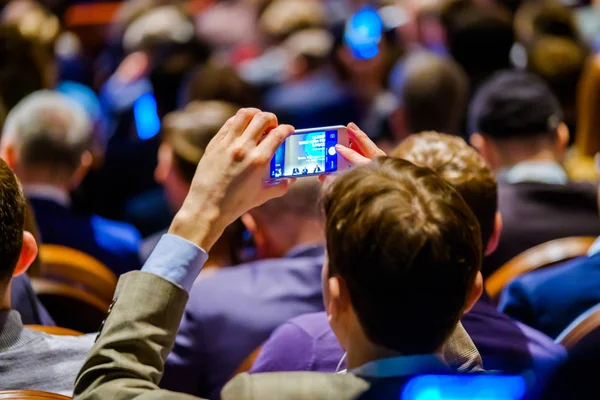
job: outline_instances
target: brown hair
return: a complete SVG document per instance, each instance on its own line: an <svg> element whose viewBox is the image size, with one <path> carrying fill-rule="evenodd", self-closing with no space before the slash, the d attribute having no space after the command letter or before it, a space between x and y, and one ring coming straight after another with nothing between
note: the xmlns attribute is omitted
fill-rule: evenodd
<svg viewBox="0 0 600 400"><path fill-rule="evenodd" d="M2 218L0 222L0 282L5 283L11 278L15 268L21 252L25 219L26 206L25 199L19 184L14 174L5 162L0 159L0 211L2 214Z"/></svg>
<svg viewBox="0 0 600 400"><path fill-rule="evenodd" d="M351 303L368 338L373 342L406 355L431 353L438 350L454 329L461 316L481 264L482 254L479 225L471 210L455 189L430 169L416 166L405 160L382 157L365 166L359 167L339 177L326 189L323 202L326 218L326 232L330 276L339 276L344 280L349 291Z"/></svg>
<svg viewBox="0 0 600 400"><path fill-rule="evenodd" d="M187 182L192 182L198 164L203 155L206 148L212 139L229 118L235 115L237 109L233 104L217 101L207 101L205 102L191 102L184 110L171 112L164 117L162 130L163 140L170 144L173 150L176 168Z"/></svg>
<svg viewBox="0 0 600 400"><path fill-rule="evenodd" d="M391 156L405 159L417 165L430 168L447 181L456 189L471 208L478 220L480 225L483 245L486 246L494 228L496 211L498 207L497 192L497 182L483 158L461 138L435 132L423 132L409 137L392 151Z"/></svg>

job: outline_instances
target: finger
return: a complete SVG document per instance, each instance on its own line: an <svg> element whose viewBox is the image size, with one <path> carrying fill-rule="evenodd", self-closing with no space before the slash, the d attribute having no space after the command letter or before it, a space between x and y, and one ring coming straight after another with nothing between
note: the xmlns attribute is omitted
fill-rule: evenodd
<svg viewBox="0 0 600 400"><path fill-rule="evenodd" d="M262 195L261 200L263 203L274 198L280 197L286 194L290 186L297 180L294 178L290 179L284 179L273 182L268 183L266 182L264 186Z"/></svg>
<svg viewBox="0 0 600 400"><path fill-rule="evenodd" d="M349 135L352 139L352 142L357 148L361 154L370 159L380 156L386 156L385 152L378 148L376 144L369 138L367 134L360 129L355 123L349 123L348 126Z"/></svg>
<svg viewBox="0 0 600 400"><path fill-rule="evenodd" d="M237 138L241 136L248 126L252 120L254 116L260 112L260 110L253 108L241 108L236 114L232 123L229 128L224 134L223 139L229 142L233 142Z"/></svg>
<svg viewBox="0 0 600 400"><path fill-rule="evenodd" d="M209 143L207 147L207 149L211 148L211 147L214 143L218 143L223 140L226 136L233 123L235 116L233 116L228 119Z"/></svg>
<svg viewBox="0 0 600 400"><path fill-rule="evenodd" d="M280 125L273 129L266 135L262 141L258 146L258 150L262 155L270 160L273 156L281 144L283 144L286 138L291 135L294 131L294 127L287 125Z"/></svg>
<svg viewBox="0 0 600 400"><path fill-rule="evenodd" d="M247 140L257 142L263 137L263 135L272 129L277 127L278 123L277 117L273 113L265 112L260 112L254 115L250 123L246 128L242 136L243 139Z"/></svg>
<svg viewBox="0 0 600 400"><path fill-rule="evenodd" d="M368 164L372 161L368 158L349 148L338 144L335 148L339 155L340 155L353 166L356 166Z"/></svg>

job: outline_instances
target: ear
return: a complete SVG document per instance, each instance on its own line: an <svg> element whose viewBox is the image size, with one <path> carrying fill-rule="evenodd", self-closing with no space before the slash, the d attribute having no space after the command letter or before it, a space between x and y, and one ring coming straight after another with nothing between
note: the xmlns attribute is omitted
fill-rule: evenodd
<svg viewBox="0 0 600 400"><path fill-rule="evenodd" d="M501 235L503 224L501 213L497 211L495 216L494 227L491 235L488 241L487 246L484 253L485 256L489 256L497 249Z"/></svg>
<svg viewBox="0 0 600 400"><path fill-rule="evenodd" d="M171 146L167 143L163 142L160 146L158 152L158 161L157 166L154 172L154 178L157 183L163 183L166 181L173 166L173 151Z"/></svg>
<svg viewBox="0 0 600 400"><path fill-rule="evenodd" d="M0 159L1 157L14 172L17 162L16 151L15 147L13 143L8 143L2 146L1 145L0 154Z"/></svg>
<svg viewBox="0 0 600 400"><path fill-rule="evenodd" d="M13 273L13 277L18 276L26 272L29 267L33 262L37 256L38 252L38 249L36 241L33 235L27 231L23 231L23 242L20 255L17 264Z"/></svg>
<svg viewBox="0 0 600 400"><path fill-rule="evenodd" d="M389 117L389 122L390 128L397 142L400 142L407 138L410 134L407 127L406 116L404 111L402 107L400 107L392 112Z"/></svg>
<svg viewBox="0 0 600 400"><path fill-rule="evenodd" d="M568 146L570 137L569 129L565 123L561 123L558 127L556 133L557 136L556 147L557 154L562 158Z"/></svg>
<svg viewBox="0 0 600 400"><path fill-rule="evenodd" d="M82 155L80 165L76 170L71 180L71 189L74 189L78 187L87 174L92 165L93 161L93 157L90 151L85 151Z"/></svg>
<svg viewBox="0 0 600 400"><path fill-rule="evenodd" d="M469 141L472 147L476 149L480 155L484 158L490 169L495 170L497 166L496 159L493 149L493 144L483 135L479 133L475 133L470 136Z"/></svg>
<svg viewBox="0 0 600 400"><path fill-rule="evenodd" d="M483 291L483 278L481 272L478 272L476 277L468 299L463 314L467 314L473 307L482 295Z"/></svg>
<svg viewBox="0 0 600 400"><path fill-rule="evenodd" d="M247 230L252 234L256 233L257 228L257 224L255 219L250 213L246 213L241 216L241 221Z"/></svg>

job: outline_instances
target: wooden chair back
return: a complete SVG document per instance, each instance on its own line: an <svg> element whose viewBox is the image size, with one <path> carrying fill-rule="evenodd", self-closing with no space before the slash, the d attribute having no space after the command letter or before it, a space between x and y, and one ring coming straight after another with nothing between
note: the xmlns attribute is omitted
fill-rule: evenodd
<svg viewBox="0 0 600 400"><path fill-rule="evenodd" d="M39 299L46 308L58 326L86 333L97 332L104 319L110 305L110 301L107 301L79 288L70 286L69 284L62 283L42 278L32 278L32 285Z"/></svg>
<svg viewBox="0 0 600 400"><path fill-rule="evenodd" d="M260 353L263 345L262 344L252 352L238 367L235 373L234 372L234 376L243 373L250 371L256 359Z"/></svg>
<svg viewBox="0 0 600 400"><path fill-rule="evenodd" d="M588 345L596 347L600 342L600 305L597 305L586 312L570 324L556 340L556 342L561 344L568 350L572 350L577 346L584 346Z"/></svg>
<svg viewBox="0 0 600 400"><path fill-rule="evenodd" d="M68 400L72 398L61 395L53 393L31 390L7 390L5 391L0 391L0 400Z"/></svg>
<svg viewBox="0 0 600 400"><path fill-rule="evenodd" d="M504 287L518 276L531 272L535 270L552 266L586 254L588 250L596 238L592 237L570 237L555 240L541 244L530 249L515 257L501 267L488 277L485 283L486 290L492 301L497 302Z"/></svg>
<svg viewBox="0 0 600 400"><path fill-rule="evenodd" d="M116 288L117 278L111 270L93 257L80 251L64 246L44 244L40 246L40 257L42 264L40 277L45 279L68 284L73 287L84 290L108 302L112 300L113 295Z"/></svg>
<svg viewBox="0 0 600 400"><path fill-rule="evenodd" d="M34 331L43 332L51 335L64 336L80 336L84 334L82 333L71 329L55 326L33 325L25 325L26 328Z"/></svg>

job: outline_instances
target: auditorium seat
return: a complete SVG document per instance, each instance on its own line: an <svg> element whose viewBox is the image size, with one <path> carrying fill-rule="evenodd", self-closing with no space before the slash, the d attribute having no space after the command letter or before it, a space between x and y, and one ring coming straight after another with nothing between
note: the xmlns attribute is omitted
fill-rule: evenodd
<svg viewBox="0 0 600 400"><path fill-rule="evenodd" d="M80 336L84 334L82 333L71 329L55 326L33 325L25 325L25 327L31 330L36 331L42 332L53 335L64 336Z"/></svg>
<svg viewBox="0 0 600 400"><path fill-rule="evenodd" d="M574 351L576 348L582 351L587 348L597 348L600 344L600 303L587 311L570 324L557 338L556 342L561 344L569 351Z"/></svg>
<svg viewBox="0 0 600 400"><path fill-rule="evenodd" d="M87 254L77 250L63 246L44 244L40 246L40 258L42 263L40 277L45 279L67 284L73 287L81 289L92 294L106 302L111 303L117 282L117 278L111 270L93 257Z"/></svg>
<svg viewBox="0 0 600 400"><path fill-rule="evenodd" d="M555 240L536 246L526 251L515 257L498 269L486 280L485 287L488 294L493 302L497 303L504 287L514 279L519 276L533 271L538 269L552 266L586 254L589 248L596 239L595 237L570 237Z"/></svg>
<svg viewBox="0 0 600 400"><path fill-rule="evenodd" d="M79 288L66 284L43 278L32 278L32 285L37 296L48 311L58 326L86 333L97 332L101 324L105 317L110 304L110 301L97 297L93 294Z"/></svg>
<svg viewBox="0 0 600 400"><path fill-rule="evenodd" d="M4 391L0 391L0 400L68 400L72 398L57 394L39 391L31 390L8 390Z"/></svg>
<svg viewBox="0 0 600 400"><path fill-rule="evenodd" d="M234 376L243 373L250 371L256 359L260 353L262 349L262 345L261 345L253 351L239 366L236 371L234 375Z"/></svg>

